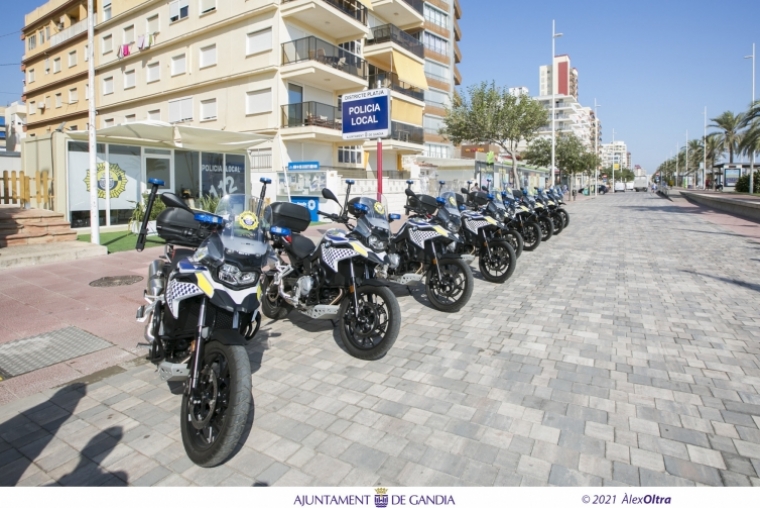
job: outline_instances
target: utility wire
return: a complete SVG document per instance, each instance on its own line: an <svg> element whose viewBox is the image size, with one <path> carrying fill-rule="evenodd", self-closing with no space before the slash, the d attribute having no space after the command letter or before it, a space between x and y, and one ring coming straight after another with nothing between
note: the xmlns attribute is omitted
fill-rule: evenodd
<svg viewBox="0 0 760 508"><path fill-rule="evenodd" d="M12 35L17 34L21 32L21 30L17 30L17 31L0 35L0 38L6 37Z"/></svg>
<svg viewBox="0 0 760 508"><path fill-rule="evenodd" d="M0 64L0 67L5 66L14 66L18 65L19 66L21 65L20 62L16 62L18 63L6 63Z"/></svg>

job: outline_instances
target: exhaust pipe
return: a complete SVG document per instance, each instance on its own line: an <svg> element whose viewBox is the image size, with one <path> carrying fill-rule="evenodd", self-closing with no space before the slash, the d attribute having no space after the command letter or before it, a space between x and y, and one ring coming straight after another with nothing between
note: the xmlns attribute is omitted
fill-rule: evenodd
<svg viewBox="0 0 760 508"><path fill-rule="evenodd" d="M164 274L163 274L165 262L161 260L154 260L149 267L147 285L147 294L150 296L156 297L163 293L165 285Z"/></svg>

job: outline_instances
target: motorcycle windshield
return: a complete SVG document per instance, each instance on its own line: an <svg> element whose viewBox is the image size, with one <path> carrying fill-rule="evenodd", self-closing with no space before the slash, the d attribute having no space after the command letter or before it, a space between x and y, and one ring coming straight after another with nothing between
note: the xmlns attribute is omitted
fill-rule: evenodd
<svg viewBox="0 0 760 508"><path fill-rule="evenodd" d="M361 217L366 220L371 227L390 231L390 226L388 220L388 211L386 205L374 199L367 197L360 197L357 203L364 205L368 208L368 212Z"/></svg>
<svg viewBox="0 0 760 508"><path fill-rule="evenodd" d="M220 200L215 213L225 218L225 226L220 235L225 249L225 259L231 259L246 267L260 267L266 264L269 245L266 240L264 225L256 214L256 210L252 210L250 198L243 194L230 194Z"/></svg>
<svg viewBox="0 0 760 508"><path fill-rule="evenodd" d="M440 196L444 201L444 209L448 212L449 216L454 217L461 217L461 213L457 201L457 193L450 191L444 191Z"/></svg>

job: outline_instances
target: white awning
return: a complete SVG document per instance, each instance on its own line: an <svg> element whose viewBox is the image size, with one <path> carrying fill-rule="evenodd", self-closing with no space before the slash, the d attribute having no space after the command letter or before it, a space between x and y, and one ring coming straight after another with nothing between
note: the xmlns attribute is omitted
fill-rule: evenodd
<svg viewBox="0 0 760 508"><path fill-rule="evenodd" d="M97 130L96 134L98 143L135 143L144 142L163 145L169 148L192 150L219 151L243 151L271 140L272 136L259 134L231 132L183 125L175 125L163 122L147 120L147 121L122 124ZM71 139L88 139L87 131L70 132Z"/></svg>

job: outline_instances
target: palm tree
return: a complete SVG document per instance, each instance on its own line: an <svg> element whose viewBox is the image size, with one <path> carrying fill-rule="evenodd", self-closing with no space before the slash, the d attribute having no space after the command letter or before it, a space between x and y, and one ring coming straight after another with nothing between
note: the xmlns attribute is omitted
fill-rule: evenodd
<svg viewBox="0 0 760 508"><path fill-rule="evenodd" d="M707 168L710 168L711 174L717 159L722 154L722 146L719 133L714 133L707 136L706 141L707 163ZM712 177L713 189L716 187L716 180Z"/></svg>
<svg viewBox="0 0 760 508"><path fill-rule="evenodd" d="M717 133L721 148L721 152L729 151L729 163L733 164L734 160L734 153L738 150L738 146L741 139L741 131L745 115L743 114L735 114L730 111L727 111L710 121L715 122L708 127L721 130L722 132Z"/></svg>
<svg viewBox="0 0 760 508"><path fill-rule="evenodd" d="M704 148L702 140L690 140L688 144L688 154L689 152L688 168L690 168L689 174L696 173L700 165L703 161Z"/></svg>

